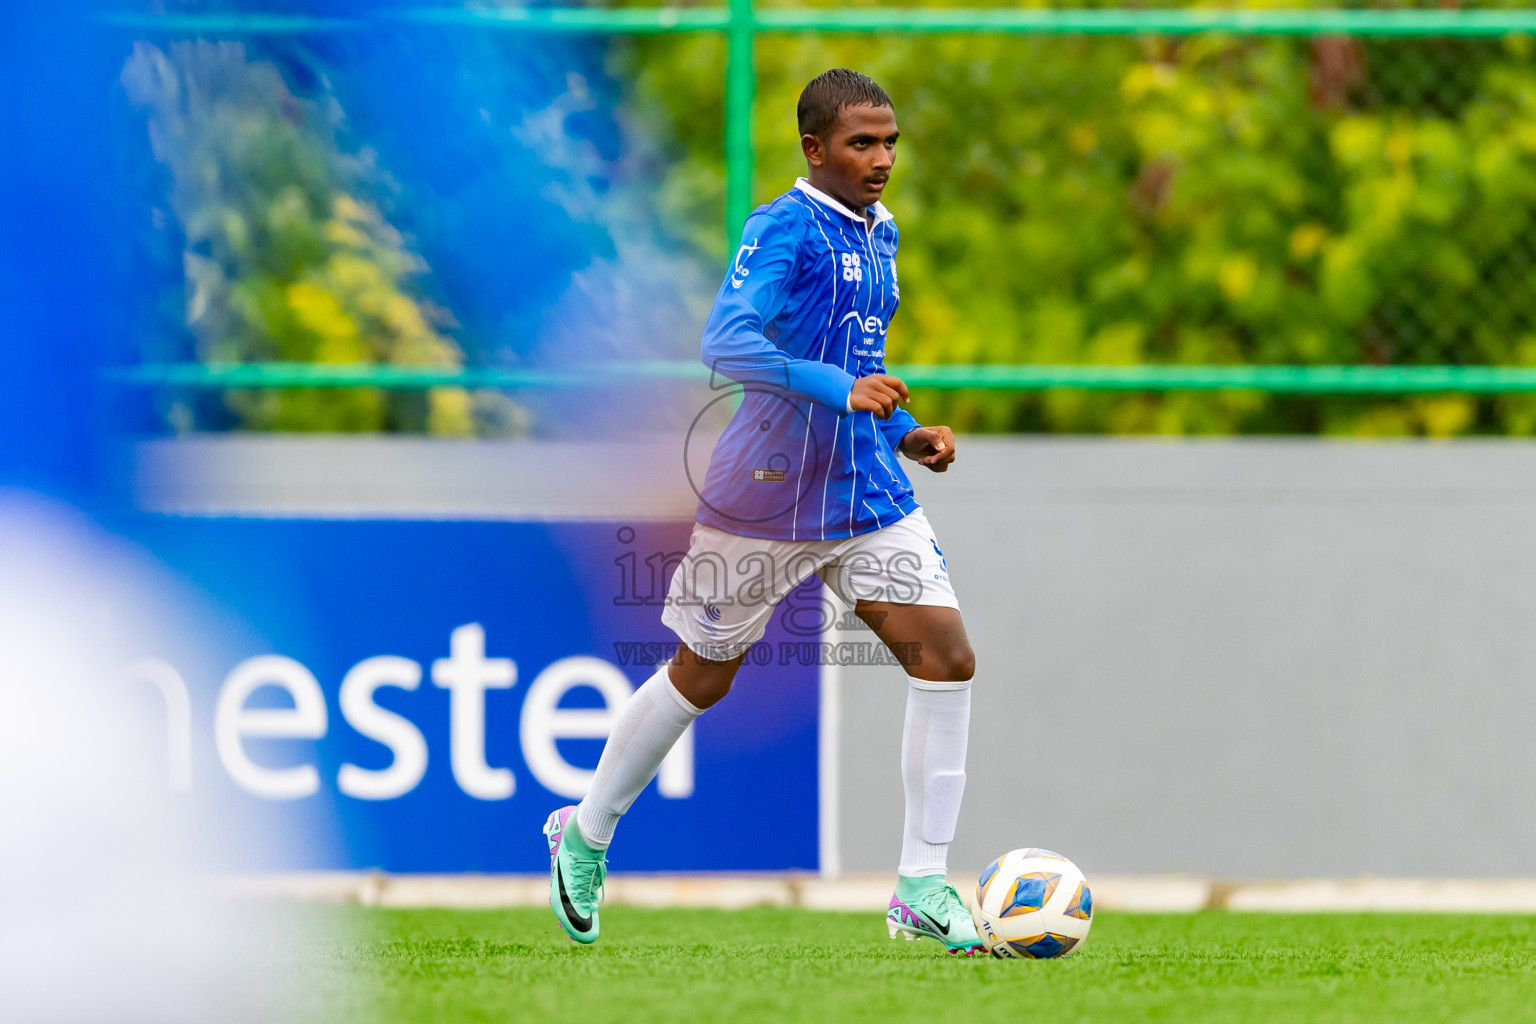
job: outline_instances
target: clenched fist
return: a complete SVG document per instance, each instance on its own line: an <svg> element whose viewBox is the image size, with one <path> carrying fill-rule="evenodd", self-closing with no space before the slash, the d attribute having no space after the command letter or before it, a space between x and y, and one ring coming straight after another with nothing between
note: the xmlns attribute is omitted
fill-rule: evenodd
<svg viewBox="0 0 1536 1024"><path fill-rule="evenodd" d="M900 449L904 455L935 472L944 472L955 459L955 445L953 433L948 426L915 427L902 438Z"/></svg>
<svg viewBox="0 0 1536 1024"><path fill-rule="evenodd" d="M898 377L882 374L873 374L856 379L850 395L850 406L853 411L872 411L882 419L889 419L901 403L909 400L908 388Z"/></svg>

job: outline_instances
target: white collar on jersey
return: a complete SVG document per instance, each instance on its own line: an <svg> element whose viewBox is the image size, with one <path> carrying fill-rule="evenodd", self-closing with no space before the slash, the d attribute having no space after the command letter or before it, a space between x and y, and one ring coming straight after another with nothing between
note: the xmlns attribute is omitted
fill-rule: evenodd
<svg viewBox="0 0 1536 1024"><path fill-rule="evenodd" d="M796 178L794 187L822 204L859 222L867 227L871 226L867 218L854 212L834 198L813 186L805 177ZM887 220L893 220L894 216L877 200L870 209L874 214L874 224L877 225Z"/></svg>

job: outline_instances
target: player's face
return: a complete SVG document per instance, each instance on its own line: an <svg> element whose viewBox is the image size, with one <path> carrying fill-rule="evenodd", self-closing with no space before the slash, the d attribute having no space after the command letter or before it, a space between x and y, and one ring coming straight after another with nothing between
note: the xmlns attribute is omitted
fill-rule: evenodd
<svg viewBox="0 0 1536 1024"><path fill-rule="evenodd" d="M880 199L894 163L896 144L899 134L893 108L863 105L844 108L825 140L809 135L803 137L802 144L811 169L812 184L848 205L860 209L870 206Z"/></svg>

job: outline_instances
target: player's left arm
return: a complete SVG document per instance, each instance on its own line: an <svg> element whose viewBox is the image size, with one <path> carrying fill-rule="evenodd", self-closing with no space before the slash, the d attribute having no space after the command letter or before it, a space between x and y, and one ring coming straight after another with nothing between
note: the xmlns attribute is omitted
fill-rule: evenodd
<svg viewBox="0 0 1536 1024"><path fill-rule="evenodd" d="M948 426L915 426L902 437L898 448L904 455L935 472L945 472L956 456L954 435Z"/></svg>
<svg viewBox="0 0 1536 1024"><path fill-rule="evenodd" d="M948 426L923 427L907 410L898 407L887 420L877 420L877 427L891 448L935 472L944 472L955 458L955 445L953 433Z"/></svg>

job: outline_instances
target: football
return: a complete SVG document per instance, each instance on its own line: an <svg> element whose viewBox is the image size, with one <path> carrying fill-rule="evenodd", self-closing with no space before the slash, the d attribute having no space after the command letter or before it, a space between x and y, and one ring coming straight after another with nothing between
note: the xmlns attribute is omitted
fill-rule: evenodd
<svg viewBox="0 0 1536 1024"><path fill-rule="evenodd" d="M1087 936L1092 922L1092 894L1082 872L1068 859L1047 849L1027 848L1011 851L989 864L978 880L972 904L973 919L982 941L996 957L1022 959L1062 958L1073 953Z"/></svg>

